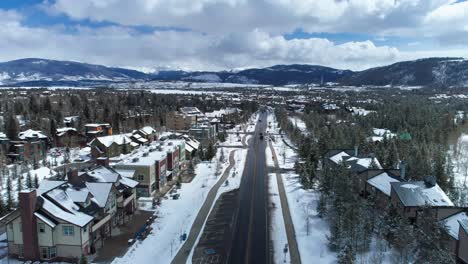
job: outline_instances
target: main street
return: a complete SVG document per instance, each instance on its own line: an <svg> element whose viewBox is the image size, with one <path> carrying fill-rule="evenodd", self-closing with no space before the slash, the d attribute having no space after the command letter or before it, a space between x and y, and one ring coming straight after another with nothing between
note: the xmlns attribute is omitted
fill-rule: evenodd
<svg viewBox="0 0 468 264"><path fill-rule="evenodd" d="M259 117L260 121L257 123L255 131L250 143L246 162L240 187L240 200L234 239L229 261L232 264L257 264L270 263L268 225L268 203L267 188L266 159L265 152L267 139L260 139L260 133L265 134L267 123L267 112L262 112Z"/></svg>

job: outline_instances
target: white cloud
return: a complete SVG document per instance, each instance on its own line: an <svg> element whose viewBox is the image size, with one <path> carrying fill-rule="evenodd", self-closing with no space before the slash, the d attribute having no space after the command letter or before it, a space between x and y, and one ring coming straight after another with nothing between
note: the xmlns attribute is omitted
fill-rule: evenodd
<svg viewBox="0 0 468 264"><path fill-rule="evenodd" d="M282 0L79 0L57 0L52 3L47 2L44 6L46 10L54 14L65 14L75 19L89 19L97 21L109 21L125 25L150 25L154 26L190 28L196 31L212 33L233 32L244 32L257 28L276 35L291 32L298 28L311 32L341 32L383 34L409 34L416 32L421 33L418 29L428 20L426 17L437 10L448 5L458 6L464 3L453 4L453 0Z"/></svg>
<svg viewBox="0 0 468 264"><path fill-rule="evenodd" d="M426 47L419 37L438 41L442 45L462 45L468 41L466 30L468 26L468 2L455 3L451 0L221 0L50 0L42 3L42 8L53 15L63 14L79 22L84 19L114 22L117 26L93 28L78 26L71 26L73 30L67 30L59 25L52 27L29 27L21 24L23 17L15 11L0 11L0 38L1 60L10 60L22 57L39 57L74 60L116 66L126 66L150 70L155 67L194 69L222 69L297 63L318 64L340 68L361 69L424 56L465 56L463 48L430 50L410 53L388 45L377 45L371 41L353 41L337 44L325 38L295 39L287 40L282 35L300 28L307 32L340 32L369 34L381 44L394 37L411 37L412 41L401 46L415 48L414 43L421 42L418 49ZM129 26L146 25L161 27L191 29L183 32L172 30L143 33L135 31Z"/></svg>
<svg viewBox="0 0 468 264"><path fill-rule="evenodd" d="M212 69L216 70L252 66L270 66L274 64L304 63L313 64L320 64L343 68L359 69L384 63L392 62L397 59L399 53L396 48L384 46L375 46L372 41L358 42L350 42L338 45L326 39L317 38L288 40L281 36L275 36L259 29L244 33L218 34L204 34L195 32L161 31L145 34L137 32L128 27L116 26L97 28L82 27L78 26L71 33L60 27L50 28L34 28L21 25L20 21L21 17L11 17L9 27L0 27L0 49L6 51L0 54L0 60L4 61L25 57L38 57L74 60L116 66L144 67L148 68L159 67L194 69Z"/></svg>

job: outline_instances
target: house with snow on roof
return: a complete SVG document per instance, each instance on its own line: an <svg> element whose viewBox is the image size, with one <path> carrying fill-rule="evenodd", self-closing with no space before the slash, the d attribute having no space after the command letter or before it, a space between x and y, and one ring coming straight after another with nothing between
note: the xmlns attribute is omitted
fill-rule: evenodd
<svg viewBox="0 0 468 264"><path fill-rule="evenodd" d="M79 147L84 147L86 144L86 137L77 131L77 129L72 127L65 127L61 128L57 128L54 137L54 142L56 147L72 147L70 148Z"/></svg>
<svg viewBox="0 0 468 264"><path fill-rule="evenodd" d="M401 215L409 219L411 223L417 222L418 213L420 212L423 207L428 206L432 209L437 219L440 220L464 210L463 208L456 207L446 194L436 182L435 177L431 176L426 176L423 181L403 182L391 182L391 188L390 199L391 203Z"/></svg>
<svg viewBox="0 0 468 264"><path fill-rule="evenodd" d="M94 138L105 136L109 136L113 134L112 127L110 124L106 123L94 123L92 124L87 124L83 127L85 127L85 135L87 138L87 142L91 142Z"/></svg>
<svg viewBox="0 0 468 264"><path fill-rule="evenodd" d="M117 170L135 170L135 176L132 178L139 183L136 189L138 197L153 197L160 189L166 185L167 181L167 154L160 142L154 142L148 146L142 146L135 152L127 156L123 160L111 165Z"/></svg>
<svg viewBox="0 0 468 264"><path fill-rule="evenodd" d="M364 197L372 197L381 208L386 208L390 200L391 188L391 182L401 182L405 180L401 177L402 173L402 169L369 169L355 175L360 179L359 183Z"/></svg>
<svg viewBox="0 0 468 264"><path fill-rule="evenodd" d="M64 179L48 179L43 181L37 190L26 190L21 192L19 196L20 207L9 214L4 223L7 229L8 251L11 256L24 260L41 261L61 261L76 262L83 255L95 254L96 250L103 246L106 238L112 235L112 229L119 225L130 221L135 210L136 198L135 188L138 183L129 178L122 176L113 169L102 167L97 167L90 170L79 172L75 170L70 171Z"/></svg>
<svg viewBox="0 0 468 264"><path fill-rule="evenodd" d="M466 210L450 216L440 221L440 222L445 228L450 239L450 246L454 255L460 263L468 263L468 216Z"/></svg>
<svg viewBox="0 0 468 264"><path fill-rule="evenodd" d="M130 152L139 146L139 144L135 142L126 134L120 134L116 135L98 137L91 141L89 144L91 148L91 156L95 159L99 157L107 157L109 158L118 156L122 154L126 154Z"/></svg>
<svg viewBox="0 0 468 264"><path fill-rule="evenodd" d="M150 126L146 126L142 128L134 131L132 134L135 136L139 135L139 138L141 138L145 139L150 143L156 140L157 140L158 135L156 130Z"/></svg>
<svg viewBox="0 0 468 264"><path fill-rule="evenodd" d="M19 140L11 141L9 143L8 156L11 161L30 161L37 162L44 159L46 157L47 149L49 142L49 138L45 134L40 131L29 129L18 134Z"/></svg>

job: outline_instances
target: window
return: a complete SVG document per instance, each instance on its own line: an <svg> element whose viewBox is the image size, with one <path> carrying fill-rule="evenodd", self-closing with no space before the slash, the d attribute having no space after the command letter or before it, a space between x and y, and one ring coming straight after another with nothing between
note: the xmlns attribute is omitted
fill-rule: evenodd
<svg viewBox="0 0 468 264"><path fill-rule="evenodd" d="M43 223L38 223L38 228L40 233L45 233L45 224Z"/></svg>
<svg viewBox="0 0 468 264"><path fill-rule="evenodd" d="M137 178L138 181L143 181L144 179L144 175L138 175Z"/></svg>
<svg viewBox="0 0 468 264"><path fill-rule="evenodd" d="M63 235L66 236L74 236L74 227L72 226L63 226Z"/></svg>
<svg viewBox="0 0 468 264"><path fill-rule="evenodd" d="M51 259L56 257L56 248L54 247L50 247L49 250L49 256Z"/></svg>
<svg viewBox="0 0 468 264"><path fill-rule="evenodd" d="M44 259L49 259L48 248L46 247L42 247L40 248L41 250L41 258Z"/></svg>

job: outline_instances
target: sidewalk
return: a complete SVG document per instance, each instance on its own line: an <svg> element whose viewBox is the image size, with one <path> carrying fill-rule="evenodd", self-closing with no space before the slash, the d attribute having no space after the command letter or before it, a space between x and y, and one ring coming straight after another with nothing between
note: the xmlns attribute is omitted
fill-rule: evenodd
<svg viewBox="0 0 468 264"><path fill-rule="evenodd" d="M290 258L292 263L296 264L300 264L301 260L299 251L298 246L295 235L295 231L286 195L285 189L281 175L279 172L280 168L278 163L278 159L271 141L270 140L269 144L272 155L274 159L275 168L276 172L275 172L278 185L279 194L280 198L282 211L286 232L288 242Z"/></svg>
<svg viewBox="0 0 468 264"><path fill-rule="evenodd" d="M186 263L192 249L194 247L200 233L209 214L217 195L217 193L220 187L226 180L229 177L231 169L234 167L235 163L234 155L236 150L231 150L229 157L229 165L226 169L221 177L209 192L203 204L194 221L187 239L174 258L171 263L174 264L179 264Z"/></svg>

